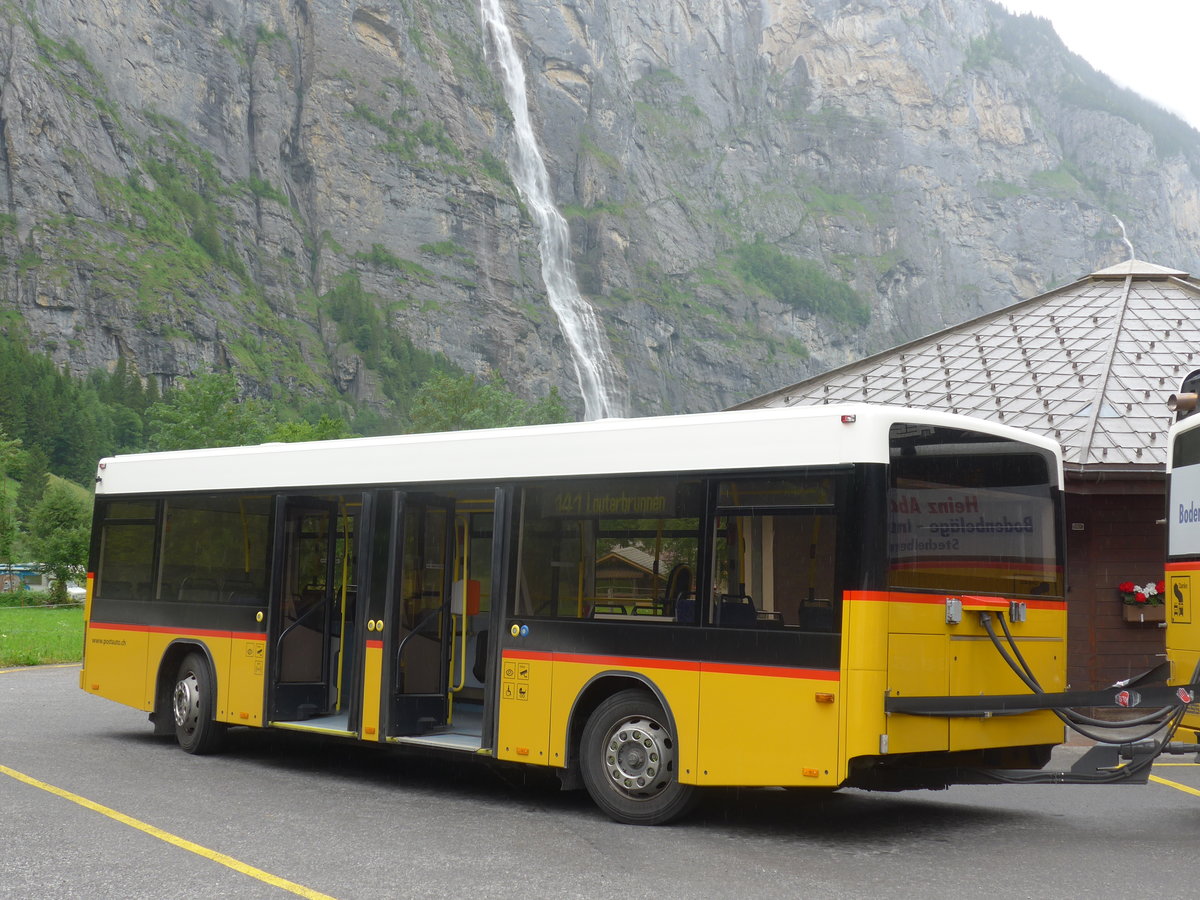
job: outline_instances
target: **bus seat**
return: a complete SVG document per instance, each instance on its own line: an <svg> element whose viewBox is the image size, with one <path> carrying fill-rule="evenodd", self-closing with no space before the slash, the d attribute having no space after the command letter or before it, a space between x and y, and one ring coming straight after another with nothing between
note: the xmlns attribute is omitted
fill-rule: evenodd
<svg viewBox="0 0 1200 900"><path fill-rule="evenodd" d="M736 599L722 599L718 611L718 625L732 627L755 627L758 623L757 611L748 598L740 598Z"/></svg>
<svg viewBox="0 0 1200 900"><path fill-rule="evenodd" d="M210 579L202 578L192 578L184 577L178 592L178 601L183 602L213 602L219 600L219 591L216 582Z"/></svg>
<svg viewBox="0 0 1200 900"><path fill-rule="evenodd" d="M675 601L692 593L693 587L692 567L684 562L674 566L668 576L665 591L665 596L668 602Z"/></svg>
<svg viewBox="0 0 1200 900"><path fill-rule="evenodd" d="M667 611L674 609L676 622L692 622L696 621L695 602L693 591L693 579L691 566L685 563L681 563L674 566L669 574L664 595L667 606Z"/></svg>
<svg viewBox="0 0 1200 900"><path fill-rule="evenodd" d="M230 603L248 605L261 602L261 591L256 590L253 584L247 581L227 581L222 586L223 599Z"/></svg>
<svg viewBox="0 0 1200 900"><path fill-rule="evenodd" d="M830 632L835 631L833 608L821 606L806 606L801 609L800 620L800 628L805 631Z"/></svg>

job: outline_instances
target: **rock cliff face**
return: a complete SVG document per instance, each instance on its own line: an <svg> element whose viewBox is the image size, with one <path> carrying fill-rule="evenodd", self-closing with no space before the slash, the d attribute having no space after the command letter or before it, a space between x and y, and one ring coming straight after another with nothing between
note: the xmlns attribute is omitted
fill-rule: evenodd
<svg viewBox="0 0 1200 900"><path fill-rule="evenodd" d="M510 0L503 5L525 63L531 110L559 206L570 222L577 282L601 319L630 414L715 409L897 342L1025 298L1127 256L1116 217L1124 221L1141 258L1200 272L1200 134L1110 84L1064 50L1044 21L1011 16L984 0L668 0ZM0 303L6 323L76 372L113 367L120 358L165 382L213 367L238 371L246 390L385 407L395 398L396 347L383 362L371 331L399 334L477 374L497 373L529 398L557 386L577 405L572 365L541 280L537 230L509 174L514 125L476 2L312 0L0 0ZM866 323L813 299L831 284L848 284L871 310ZM769 280L747 266L745 248L766 243L782 273Z"/></svg>

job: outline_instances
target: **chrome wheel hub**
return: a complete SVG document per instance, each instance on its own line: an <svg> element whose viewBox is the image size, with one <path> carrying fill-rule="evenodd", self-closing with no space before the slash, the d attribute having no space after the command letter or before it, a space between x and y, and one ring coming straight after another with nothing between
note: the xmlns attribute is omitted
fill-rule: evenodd
<svg viewBox="0 0 1200 900"><path fill-rule="evenodd" d="M675 761L674 745L665 729L652 720L642 717L634 717L619 723L610 731L604 749L604 766L610 783L614 788L632 798L645 799L655 796L668 786Z"/></svg>
<svg viewBox="0 0 1200 900"><path fill-rule="evenodd" d="M200 715L200 699L199 684L194 673L189 672L186 676L180 679L176 685L173 700L174 715L176 726L188 733L193 732L198 724Z"/></svg>

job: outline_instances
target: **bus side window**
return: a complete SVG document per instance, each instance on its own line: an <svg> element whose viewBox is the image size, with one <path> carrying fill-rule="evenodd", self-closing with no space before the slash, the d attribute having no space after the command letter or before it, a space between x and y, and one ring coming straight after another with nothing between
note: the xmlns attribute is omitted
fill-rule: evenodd
<svg viewBox="0 0 1200 900"><path fill-rule="evenodd" d="M649 623L695 622L694 575L699 553L702 486L698 481L617 478L528 488L524 495L515 601L517 615ZM646 509L662 515L646 518Z"/></svg>
<svg viewBox="0 0 1200 900"><path fill-rule="evenodd" d="M779 628L830 633L839 631L839 605L836 581L836 516L833 510L833 478L816 473L787 479L771 478L741 479L721 483L718 488L718 515L714 524L711 623L720 627L749 628Z"/></svg>
<svg viewBox="0 0 1200 900"><path fill-rule="evenodd" d="M160 599L189 604L231 603L247 605L265 602L268 571L266 554L269 541L269 506L266 497L232 497L212 495L168 498L166 502L166 523L162 544L162 577Z"/></svg>
<svg viewBox="0 0 1200 900"><path fill-rule="evenodd" d="M156 503L143 501L138 502L98 500L101 522L101 550L98 559L94 594L97 598L119 600L153 600L148 588L153 576L154 551L156 530Z"/></svg>

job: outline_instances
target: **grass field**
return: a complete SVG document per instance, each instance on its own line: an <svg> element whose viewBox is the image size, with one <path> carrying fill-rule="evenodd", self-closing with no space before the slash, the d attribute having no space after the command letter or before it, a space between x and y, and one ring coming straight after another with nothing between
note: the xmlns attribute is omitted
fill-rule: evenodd
<svg viewBox="0 0 1200 900"><path fill-rule="evenodd" d="M73 606L60 608L32 607L0 607L0 667L34 665L56 662L78 662L82 659L83 637L83 606Z"/></svg>

